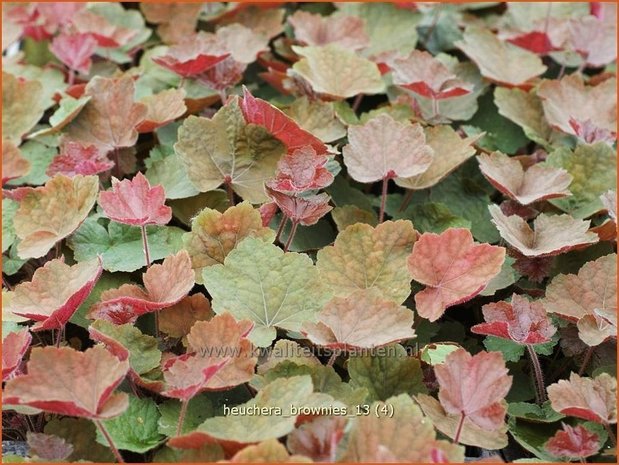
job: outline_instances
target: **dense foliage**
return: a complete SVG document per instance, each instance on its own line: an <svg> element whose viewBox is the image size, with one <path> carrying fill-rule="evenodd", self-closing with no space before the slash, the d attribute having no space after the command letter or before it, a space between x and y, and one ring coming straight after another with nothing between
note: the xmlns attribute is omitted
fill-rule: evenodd
<svg viewBox="0 0 619 465"><path fill-rule="evenodd" d="M235 461L461 462L466 457L511 461L614 461L616 453L616 4L607 3L282 3L246 4L62 3L3 3L2 240L2 309L3 441L27 441L27 457L5 454L10 461L178 462Z"/></svg>

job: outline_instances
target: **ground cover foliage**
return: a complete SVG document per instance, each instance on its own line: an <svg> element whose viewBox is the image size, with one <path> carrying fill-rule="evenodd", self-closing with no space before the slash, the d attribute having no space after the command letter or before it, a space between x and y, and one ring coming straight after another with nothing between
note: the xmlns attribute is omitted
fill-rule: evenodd
<svg viewBox="0 0 619 465"><path fill-rule="evenodd" d="M616 456L616 6L608 3L307 3L229 4L212 2L181 4L117 3L3 3L2 240L2 312L3 441L27 441L26 457L5 450L4 461L257 462L460 462L464 460L615 462Z"/></svg>

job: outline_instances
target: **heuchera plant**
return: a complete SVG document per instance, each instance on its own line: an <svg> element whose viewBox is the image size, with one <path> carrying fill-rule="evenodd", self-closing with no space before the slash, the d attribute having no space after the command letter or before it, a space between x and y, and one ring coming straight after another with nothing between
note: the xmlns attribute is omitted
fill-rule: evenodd
<svg viewBox="0 0 619 465"><path fill-rule="evenodd" d="M616 201L616 5L611 3L356 3L304 2L234 3L19 3L3 3L2 240L2 302L3 460L15 462L372 462L439 463L468 461L616 461L617 390Z"/></svg>

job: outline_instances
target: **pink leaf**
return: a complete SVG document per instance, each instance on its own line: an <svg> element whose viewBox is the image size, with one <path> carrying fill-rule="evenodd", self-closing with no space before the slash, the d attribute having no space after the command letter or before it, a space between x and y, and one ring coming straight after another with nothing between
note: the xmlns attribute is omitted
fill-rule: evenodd
<svg viewBox="0 0 619 465"><path fill-rule="evenodd" d="M583 458L595 455L599 450L601 446L598 435L590 431L582 425L578 425L574 427L562 422L562 430L557 431L554 436L547 441L544 448L554 456L558 457Z"/></svg>
<svg viewBox="0 0 619 465"><path fill-rule="evenodd" d="M124 46L138 34L139 31L112 24L103 16L96 14L89 10L83 9L73 15L70 20L71 24L78 33L91 34L97 42L98 46L108 48L115 48Z"/></svg>
<svg viewBox="0 0 619 465"><path fill-rule="evenodd" d="M288 22L293 26L294 30L295 39L305 44L315 46L320 46L330 44L336 44L343 48L351 50L357 50L365 48L369 45L369 37L364 29L364 21L360 17L341 15L322 16L322 15L299 10L292 15L288 17Z"/></svg>
<svg viewBox="0 0 619 465"><path fill-rule="evenodd" d="M113 177L112 182L112 190L101 192L99 196L99 203L108 217L114 221L125 224L142 226L150 224L164 225L171 220L172 212L171 208L165 205L165 193L163 187L159 185L152 187L144 175L139 172L132 180L119 181Z"/></svg>
<svg viewBox="0 0 619 465"><path fill-rule="evenodd" d="M61 34L55 37L50 45L50 49L55 56L70 69L84 74L88 74L92 63L91 58L95 51L98 42L89 33L81 34Z"/></svg>
<svg viewBox="0 0 619 465"><path fill-rule="evenodd" d="M5 337L2 342L2 382L6 381L12 378L18 373L22 360L32 341L32 337L28 329L25 328L17 332L12 332Z"/></svg>
<svg viewBox="0 0 619 465"><path fill-rule="evenodd" d="M505 255L505 248L486 244L475 244L470 230L461 228L451 228L440 234L425 233L417 240L408 259L408 268L414 280L426 285L426 289L415 295L416 306L420 316L435 322L448 307L468 301L482 291L494 276L498 274L504 261Z"/></svg>
<svg viewBox="0 0 619 465"><path fill-rule="evenodd" d="M331 184L335 178L325 167L328 160L325 156L317 154L311 145L291 151L278 162L278 170L275 178L267 183L268 187L281 192L293 192L298 193L309 190L316 189L321 189Z"/></svg>
<svg viewBox="0 0 619 465"><path fill-rule="evenodd" d="M530 302L524 297L514 294L510 302L495 302L482 306L485 322L471 327L472 333L490 335L510 340L520 344L538 344L548 342L557 330L552 324L542 304L538 302Z"/></svg>
<svg viewBox="0 0 619 465"><path fill-rule="evenodd" d="M160 393L165 396L179 399L183 401L188 401L200 392L209 381L229 362L230 358L220 360L195 355L191 356L184 356L178 357L170 361L164 368L163 373L166 384L166 389Z"/></svg>
<svg viewBox="0 0 619 465"><path fill-rule="evenodd" d="M504 421L506 410L503 400L512 385L512 378L509 374L502 356L499 352L481 352L473 356L463 349L458 349L447 356L444 363L436 366L434 370L439 384L439 401L448 414L459 415L463 414L480 428L490 431L494 431L501 427Z"/></svg>
<svg viewBox="0 0 619 465"><path fill-rule="evenodd" d="M230 55L225 50L222 42L215 36L211 34L201 33L187 37L176 45L169 48L167 54L151 58L154 62L167 69L183 77L194 77L206 71L226 59Z"/></svg>
<svg viewBox="0 0 619 465"><path fill-rule="evenodd" d="M293 120L284 113L264 100L253 97L248 90L244 87L244 94L240 104L246 122L256 124L262 126L274 136L287 146L289 153L293 152L298 149L302 149L310 145L318 155L322 155L328 152L327 146L319 139L303 129Z"/></svg>
<svg viewBox="0 0 619 465"><path fill-rule="evenodd" d="M93 306L87 316L92 319L103 319L116 324L123 324L135 321L140 315L173 306L187 295L194 285L194 274L191 264L191 259L186 251L182 250L180 252L165 259L162 264L152 265L143 275L144 289L136 285L126 284L117 289L112 289L105 291L101 294L101 301Z"/></svg>
<svg viewBox="0 0 619 465"><path fill-rule="evenodd" d="M47 169L46 174L51 177L59 173L63 174L69 177L73 177L77 175L92 175L108 171L114 167L114 162L109 159L106 155L101 153L95 145L89 145L85 146L78 142L68 140L61 145L59 156L55 156L51 163Z"/></svg>
<svg viewBox="0 0 619 465"><path fill-rule="evenodd" d="M275 202L285 215L293 221L305 226L310 226L318 222L318 220L331 211L333 207L329 205L330 197L324 193L309 196L299 197L280 192L267 187L266 189L267 193Z"/></svg>
<svg viewBox="0 0 619 465"><path fill-rule="evenodd" d="M69 320L81 304L86 300L102 273L102 261L98 258L87 262L81 262L71 266L65 264L63 259L56 259L48 261L43 267L36 269L31 281L22 283L15 287L13 296L8 306L8 310L16 314L33 320L38 323L31 330L36 331L62 328Z"/></svg>
<svg viewBox="0 0 619 465"><path fill-rule="evenodd" d="M114 390L124 379L129 368L129 361L120 361L100 345L81 352L69 347L57 348L48 346L43 348L33 348L27 367L28 374L19 376L7 382L3 396L3 403L13 405L25 405L61 415L83 417L91 419L108 419L120 414L128 407L128 396L124 393L113 394Z"/></svg>

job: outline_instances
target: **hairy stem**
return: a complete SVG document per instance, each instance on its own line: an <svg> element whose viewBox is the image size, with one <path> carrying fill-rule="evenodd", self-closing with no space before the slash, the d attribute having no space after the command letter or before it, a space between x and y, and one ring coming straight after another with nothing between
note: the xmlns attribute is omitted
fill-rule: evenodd
<svg viewBox="0 0 619 465"><path fill-rule="evenodd" d="M384 219L384 215L387 195L388 184L389 180L389 176L385 176L383 179L382 184L381 201L379 214L379 218L378 223L382 223Z"/></svg>
<svg viewBox="0 0 619 465"><path fill-rule="evenodd" d="M362 94L358 94L353 101L352 110L355 114L358 110L364 95Z"/></svg>
<svg viewBox="0 0 619 465"><path fill-rule="evenodd" d="M332 367L334 364L339 354L339 351L335 350L336 351L333 351L327 363L328 368L329 367Z"/></svg>
<svg viewBox="0 0 619 465"><path fill-rule="evenodd" d="M292 220L292 225L288 238L284 247L284 252L287 252L289 248L296 233L296 232L298 225L298 221Z"/></svg>
<svg viewBox="0 0 619 465"><path fill-rule="evenodd" d="M459 421L453 441L455 444L459 444L460 438L462 431L465 418L465 413L461 412L460 420Z"/></svg>
<svg viewBox="0 0 619 465"><path fill-rule="evenodd" d="M536 403L540 405L547 400L542 369L536 352L531 344L526 345L532 365L534 377L534 382L536 390Z"/></svg>
<svg viewBox="0 0 619 465"><path fill-rule="evenodd" d="M117 447L115 445L111 437L101 421L102 420L94 420L95 425L97 426L107 441L116 459L120 464L125 462Z"/></svg>
<svg viewBox="0 0 619 465"><path fill-rule="evenodd" d="M577 375L581 376L584 374L585 370L591 359L594 351L594 347L588 347L581 365Z"/></svg>
<svg viewBox="0 0 619 465"><path fill-rule="evenodd" d="M65 325L63 325L57 330L56 340L55 344L56 348L59 348L63 338L65 329Z"/></svg>
<svg viewBox="0 0 619 465"><path fill-rule="evenodd" d="M185 418L187 411L189 401L185 400L181 402L181 408L179 416L179 418L176 431L176 436L180 436L182 433L182 429Z"/></svg>
<svg viewBox="0 0 619 465"><path fill-rule="evenodd" d="M415 192L411 189L406 191L406 193L398 210L398 212L403 212L407 208L411 201L413 196L413 192Z"/></svg>

